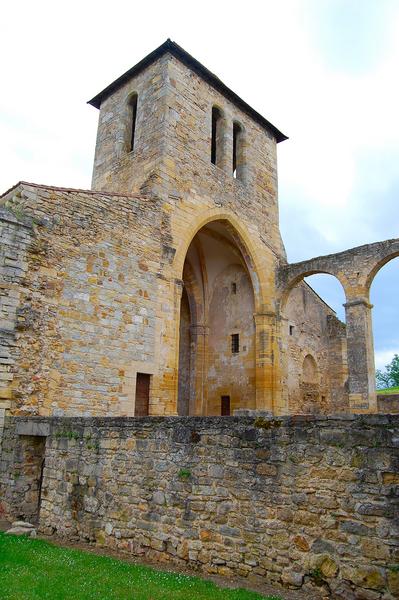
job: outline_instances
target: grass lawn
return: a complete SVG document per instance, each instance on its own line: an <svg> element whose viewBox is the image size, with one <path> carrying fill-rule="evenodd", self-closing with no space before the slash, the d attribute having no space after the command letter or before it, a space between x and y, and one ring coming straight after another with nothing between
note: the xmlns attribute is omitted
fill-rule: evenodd
<svg viewBox="0 0 399 600"><path fill-rule="evenodd" d="M399 394L399 385L398 387L394 387L383 389L377 389L377 394Z"/></svg>
<svg viewBox="0 0 399 600"><path fill-rule="evenodd" d="M25 537L8 535L0 532L0 600L59 600L63 599L86 600L253 600L280 600L277 596L265 596L241 589L225 589L217 587L214 583L195 577L159 571L149 567L137 565L84 551L59 547L42 540L32 540Z"/></svg>

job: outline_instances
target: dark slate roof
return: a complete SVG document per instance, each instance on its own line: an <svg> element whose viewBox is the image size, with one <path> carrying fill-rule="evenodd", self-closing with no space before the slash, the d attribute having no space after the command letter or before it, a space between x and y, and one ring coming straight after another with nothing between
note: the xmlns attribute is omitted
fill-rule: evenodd
<svg viewBox="0 0 399 600"><path fill-rule="evenodd" d="M107 87L87 103L99 109L102 102L123 85L132 78L141 72L164 54L169 53L198 75L219 92L260 125L269 131L272 132L278 142L284 141L288 138L266 119L244 101L228 87L216 76L180 46L169 39L161 45Z"/></svg>

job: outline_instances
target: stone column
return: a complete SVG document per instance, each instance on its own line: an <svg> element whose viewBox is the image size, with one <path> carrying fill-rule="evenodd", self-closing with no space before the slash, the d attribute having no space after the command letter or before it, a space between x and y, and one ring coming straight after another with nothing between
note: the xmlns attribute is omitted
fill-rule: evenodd
<svg viewBox="0 0 399 600"><path fill-rule="evenodd" d="M374 354L372 329L371 314L372 305L368 301L368 297L359 297L349 298L348 302L344 305L346 310L347 346L349 376L348 380L349 388L349 405L351 413L377 412Z"/></svg>
<svg viewBox="0 0 399 600"><path fill-rule="evenodd" d="M230 119L222 117L220 121L220 132L218 135L218 143L219 157L217 161L217 166L223 170L228 175L232 176L233 170L233 125Z"/></svg>
<svg viewBox="0 0 399 600"><path fill-rule="evenodd" d="M274 413L280 414L282 409L281 404L281 365L279 343L279 324L275 312L267 312L254 315L255 320L256 338L256 410L268 410Z"/></svg>
<svg viewBox="0 0 399 600"><path fill-rule="evenodd" d="M160 347L157 353L159 365L160 375L159 390L152 389L154 394L155 390L159 396L159 414L174 416L178 414L177 408L178 402L178 379L179 357L180 317L181 300L183 288L183 281L176 279L173 281L161 280L159 289L158 312L157 316L159 319L161 328L160 335Z"/></svg>
<svg viewBox="0 0 399 600"><path fill-rule="evenodd" d="M208 359L208 343L209 327L203 324L190 325L191 349L190 403L189 414L191 415L202 416L207 414L207 387L206 382Z"/></svg>

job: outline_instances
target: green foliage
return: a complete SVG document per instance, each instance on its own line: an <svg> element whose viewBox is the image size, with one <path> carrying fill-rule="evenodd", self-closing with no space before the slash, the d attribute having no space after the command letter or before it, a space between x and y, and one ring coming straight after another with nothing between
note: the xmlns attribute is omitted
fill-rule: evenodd
<svg viewBox="0 0 399 600"><path fill-rule="evenodd" d="M179 470L178 477L181 479L187 479L191 477L191 471L188 469L183 468Z"/></svg>
<svg viewBox="0 0 399 600"><path fill-rule="evenodd" d="M376 373L376 379L377 389L381 389L399 386L399 355L395 354L392 360L389 364L385 366L385 371L377 370Z"/></svg>
<svg viewBox="0 0 399 600"><path fill-rule="evenodd" d="M399 394L399 386L394 387L387 388L379 390L378 389L378 394L381 395Z"/></svg>
<svg viewBox="0 0 399 600"><path fill-rule="evenodd" d="M175 573L159 571L152 568L87 552L55 546L42 540L34 540L21 536L6 535L0 532L0 599L5 600L63 600L67 599L88 600L253 600L280 600L277 596L263 596L257 593L241 589L223 589L211 582L198 578Z"/></svg>
<svg viewBox="0 0 399 600"><path fill-rule="evenodd" d="M23 220L27 216L24 211L23 207L18 204L14 203L9 200L8 200L4 203L4 207L10 211L15 217L18 220Z"/></svg>
<svg viewBox="0 0 399 600"><path fill-rule="evenodd" d="M324 581L323 575L321 569L319 568L315 568L309 572L309 577L314 581L316 585L320 586L323 585Z"/></svg>
<svg viewBox="0 0 399 600"><path fill-rule="evenodd" d="M77 440L80 437L78 432L77 431L67 430L58 430L55 434L56 439L57 438L61 438L65 437L65 438Z"/></svg>

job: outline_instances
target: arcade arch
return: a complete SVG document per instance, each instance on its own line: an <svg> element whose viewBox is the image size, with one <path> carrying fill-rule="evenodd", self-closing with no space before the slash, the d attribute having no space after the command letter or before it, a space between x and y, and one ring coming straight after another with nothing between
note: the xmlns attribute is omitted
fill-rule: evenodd
<svg viewBox="0 0 399 600"><path fill-rule="evenodd" d="M346 330L344 322L344 311L345 295L340 281L334 276L327 274L306 274L306 278L297 278L286 294L283 311L282 334L286 350L284 364L288 402L288 410L291 414L340 412L348 409L347 382L348 375L346 341ZM325 302L321 294L329 300L334 308Z"/></svg>
<svg viewBox="0 0 399 600"><path fill-rule="evenodd" d="M375 363L377 368L384 370L385 365L390 362L395 354L399 354L399 306L397 301L399 284L399 256L394 256L388 261L379 266L378 270L374 269L372 275L369 279L370 285L370 302L373 306L372 313L373 335L375 358Z"/></svg>

